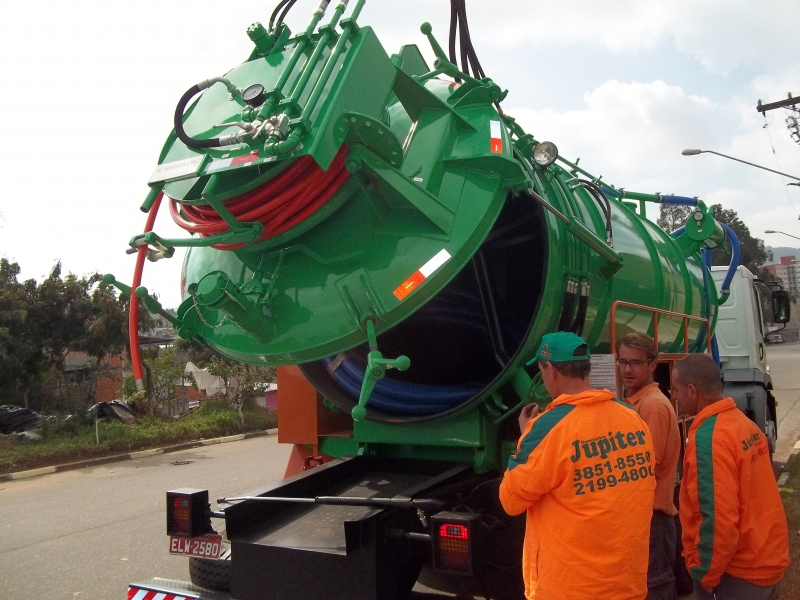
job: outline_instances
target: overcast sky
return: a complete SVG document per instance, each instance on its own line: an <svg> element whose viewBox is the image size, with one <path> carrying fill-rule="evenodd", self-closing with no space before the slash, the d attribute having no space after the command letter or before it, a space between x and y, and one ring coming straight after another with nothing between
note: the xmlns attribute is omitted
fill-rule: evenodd
<svg viewBox="0 0 800 600"><path fill-rule="evenodd" d="M762 233L773 228L800 238L800 187L785 187L790 180L709 154L682 157L682 148L710 149L800 177L800 146L790 139L782 109L768 113L766 120L755 109L757 101L772 102L800 93L800 3L796 0L624 0L556 2L521 0L467 1L473 43L486 74L510 92L502 107L538 139L554 141L563 155L612 184L631 190L695 196L737 211L753 234L774 246L800 246L787 236ZM23 278L45 276L58 259L72 273L110 272L126 282L132 278L134 258L124 253L129 238L142 230L145 218L139 210L180 95L196 82L226 72L247 57L252 46L244 31L252 21L267 22L276 2L227 3L216 1L139 0L124 3L81 0L65 1L4 2L0 8L1 111L3 138L0 153L0 255L21 264ZM445 0L369 0L358 22L374 27L390 55L405 44L417 44L432 63L432 54L418 25L429 20L440 43L446 47L450 4ZM144 283L170 307L178 306L181 251L173 259L145 265ZM286 20L295 32L305 26L316 2L299 0ZM182 234L162 209L155 230L166 236Z"/></svg>

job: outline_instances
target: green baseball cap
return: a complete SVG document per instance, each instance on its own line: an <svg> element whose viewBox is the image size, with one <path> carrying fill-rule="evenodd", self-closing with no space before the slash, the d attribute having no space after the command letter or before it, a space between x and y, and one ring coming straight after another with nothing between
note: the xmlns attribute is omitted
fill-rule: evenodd
<svg viewBox="0 0 800 600"><path fill-rule="evenodd" d="M589 360L590 356L587 343L582 337L570 332L557 332L544 335L541 342L535 357L526 364L529 365L541 359L552 362L565 362ZM582 352L576 353L581 347L586 348Z"/></svg>

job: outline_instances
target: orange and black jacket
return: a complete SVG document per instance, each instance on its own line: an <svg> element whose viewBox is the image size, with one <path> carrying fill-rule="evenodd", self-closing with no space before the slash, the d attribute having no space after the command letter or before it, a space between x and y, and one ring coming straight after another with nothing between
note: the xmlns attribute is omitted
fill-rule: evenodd
<svg viewBox="0 0 800 600"><path fill-rule="evenodd" d="M526 597L530 600L570 599L575 600L642 600L646 597L650 521L653 515L655 454L647 425L632 408L616 400L610 391L589 390L575 395L561 395L552 402L543 413L528 422L500 486L500 501L508 514L517 515L527 511L526 532L522 558Z"/></svg>
<svg viewBox="0 0 800 600"><path fill-rule="evenodd" d="M684 471L680 499L680 514L685 560L692 577L708 590L717 587L723 572L762 587L773 585L780 581L789 563L788 532L786 517L773 472L767 439L754 423L741 412L731 398L726 398L703 409L695 418L690 431L684 459Z"/></svg>

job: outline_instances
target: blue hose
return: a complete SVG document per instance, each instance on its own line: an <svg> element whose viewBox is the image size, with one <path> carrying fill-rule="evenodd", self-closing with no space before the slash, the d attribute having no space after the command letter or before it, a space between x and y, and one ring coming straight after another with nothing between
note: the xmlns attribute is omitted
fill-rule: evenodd
<svg viewBox="0 0 800 600"><path fill-rule="evenodd" d="M369 399L368 406L378 409L409 415L429 415L449 410L465 402L477 394L483 386L440 386L408 383L385 378L378 381ZM334 380L352 396L357 399L360 394L364 375L364 368L348 357L333 373ZM332 358L325 358L322 362L326 367L332 362Z"/></svg>
<svg viewBox="0 0 800 600"><path fill-rule="evenodd" d="M730 285L735 274L740 264L741 252L741 245L734 231L726 223L720 223L725 231L727 236L731 243L732 257L730 264L720 292L720 304L723 304L728 298L730 294Z"/></svg>
<svg viewBox="0 0 800 600"><path fill-rule="evenodd" d="M711 299L709 281L710 271L712 264L712 254L710 249L702 249L701 254L703 266L703 271L704 287L706 303L706 319L711 320ZM718 367L721 365L716 333L712 333L710 344L712 357Z"/></svg>
<svg viewBox="0 0 800 600"><path fill-rule="evenodd" d="M698 198L692 198L680 196L670 195L657 195L660 199L660 203L665 204L679 205L692 206L697 206L698 202Z"/></svg>

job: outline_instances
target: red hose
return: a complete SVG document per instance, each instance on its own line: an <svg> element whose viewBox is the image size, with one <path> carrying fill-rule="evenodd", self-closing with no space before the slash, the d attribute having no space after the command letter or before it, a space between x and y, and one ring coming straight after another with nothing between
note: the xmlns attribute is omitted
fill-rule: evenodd
<svg viewBox="0 0 800 600"><path fill-rule="evenodd" d="M276 236L292 228L310 216L327 202L346 180L349 175L344 166L347 149L342 146L327 171L323 171L310 156L303 156L274 178L257 188L225 202L226 209L240 222L259 222L265 227L257 242ZM179 205L173 198L169 205L171 215L176 224L188 231L207 237L228 232L230 228L214 209L206 205L193 206ZM234 250L244 247L244 243L232 244L214 244L214 248L222 250Z"/></svg>
<svg viewBox="0 0 800 600"><path fill-rule="evenodd" d="M137 390L144 389L140 352L138 330L138 314L139 302L134 290L141 285L143 268L148 246L144 244L138 248L137 258L131 292L129 314L129 339L131 363ZM156 198L148 214L145 227L144 234L152 231L163 194L162 191Z"/></svg>

